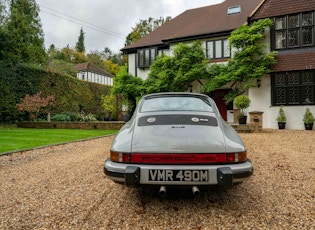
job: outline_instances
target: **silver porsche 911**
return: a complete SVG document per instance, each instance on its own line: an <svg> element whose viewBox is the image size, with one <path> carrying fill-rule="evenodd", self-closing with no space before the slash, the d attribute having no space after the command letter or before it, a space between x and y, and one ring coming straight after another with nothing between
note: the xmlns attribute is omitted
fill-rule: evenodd
<svg viewBox="0 0 315 230"><path fill-rule="evenodd" d="M110 151L110 158L106 159L104 169L106 176L113 181L132 187L147 186L160 186L160 196L166 195L166 189L173 186L190 187L195 195L199 193L199 187L216 186L227 188L246 179L254 172L251 162L247 157L246 149L241 139L235 130L223 120L212 98L202 94L188 93L158 93L144 96L140 101L131 119L123 126L113 142Z"/></svg>

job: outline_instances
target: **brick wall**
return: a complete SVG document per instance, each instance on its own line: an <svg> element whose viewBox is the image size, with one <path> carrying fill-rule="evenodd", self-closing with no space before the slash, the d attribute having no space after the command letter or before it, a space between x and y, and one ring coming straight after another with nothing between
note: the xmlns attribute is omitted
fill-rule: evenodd
<svg viewBox="0 0 315 230"><path fill-rule="evenodd" d="M23 128L52 129L95 129L114 130L118 130L126 123L119 121L115 122L19 122L17 125L18 128Z"/></svg>

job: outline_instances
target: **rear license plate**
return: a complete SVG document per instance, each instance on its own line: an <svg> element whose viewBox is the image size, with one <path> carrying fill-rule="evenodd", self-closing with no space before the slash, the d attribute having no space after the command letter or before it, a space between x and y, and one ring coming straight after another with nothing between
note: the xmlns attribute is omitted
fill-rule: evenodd
<svg viewBox="0 0 315 230"><path fill-rule="evenodd" d="M191 182L189 181L198 182L206 182L209 180L208 176L209 178L208 170L149 170L149 181L176 181Z"/></svg>

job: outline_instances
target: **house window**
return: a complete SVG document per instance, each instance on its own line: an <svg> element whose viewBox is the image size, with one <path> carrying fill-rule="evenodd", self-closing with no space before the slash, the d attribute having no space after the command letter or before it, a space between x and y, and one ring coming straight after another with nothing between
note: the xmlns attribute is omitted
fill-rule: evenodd
<svg viewBox="0 0 315 230"><path fill-rule="evenodd" d="M224 39L222 40L208 41L206 42L207 50L207 58L214 59L230 58L231 53L230 49L230 45L228 39Z"/></svg>
<svg viewBox="0 0 315 230"><path fill-rule="evenodd" d="M297 48L309 46L314 46L314 12L303 13L297 14L278 17L274 18L274 40L275 40L273 45L275 49L284 49Z"/></svg>
<svg viewBox="0 0 315 230"><path fill-rule="evenodd" d="M148 67L155 61L156 55L156 49L154 48L150 48L152 49L146 49L138 50L138 67Z"/></svg>
<svg viewBox="0 0 315 230"><path fill-rule="evenodd" d="M315 70L310 70L308 71L302 71L282 72L273 74L271 79L272 89L272 105L315 105Z"/></svg>

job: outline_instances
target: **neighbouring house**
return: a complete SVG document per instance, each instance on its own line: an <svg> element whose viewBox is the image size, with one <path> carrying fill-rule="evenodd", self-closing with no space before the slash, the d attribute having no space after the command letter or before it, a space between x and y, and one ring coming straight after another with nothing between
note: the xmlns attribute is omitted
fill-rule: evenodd
<svg viewBox="0 0 315 230"><path fill-rule="evenodd" d="M264 76L259 83L259 87L250 89L247 92L252 102L248 111L263 111L263 128L277 128L276 119L280 105L284 105L285 112L287 116L287 129L304 129L302 118L306 107L309 107L315 114L315 9L315 0L302 0L298 1L290 0L227 0L219 4L188 10L179 15L162 26L136 42L122 49L128 56L128 70L130 74L146 79L148 75L150 66L154 61L157 55L164 54L171 55L174 48L179 42L190 43L196 40L201 40L205 53L211 63L223 63L231 58L231 51L228 39L232 31L242 25L264 18L271 18L274 22L274 26L266 31L267 35L264 43L268 44L266 52L277 50L277 63L273 68L273 72L269 75ZM223 99L224 95L232 89L227 86L210 93L212 97L216 102L223 118L229 122L234 122L233 103L226 105ZM198 93L200 86L197 81L193 86L193 91Z"/></svg>
<svg viewBox="0 0 315 230"><path fill-rule="evenodd" d="M91 64L92 63L79 63L81 64L77 64L75 68L77 72L77 78L81 80L87 81L100 84L109 85L113 86L113 75L96 66Z"/></svg>

